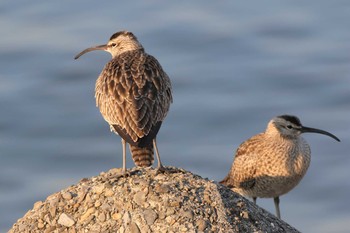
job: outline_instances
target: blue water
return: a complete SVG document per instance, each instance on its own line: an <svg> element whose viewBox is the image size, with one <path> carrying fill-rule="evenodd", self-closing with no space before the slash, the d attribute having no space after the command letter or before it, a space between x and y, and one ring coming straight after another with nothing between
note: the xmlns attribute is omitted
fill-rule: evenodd
<svg viewBox="0 0 350 233"><path fill-rule="evenodd" d="M127 29L135 33L148 52L157 58L172 80L174 102L158 136L158 144L164 165L179 166L213 180L221 180L228 172L235 150L239 144L251 136L264 130L267 123L273 116L288 113L298 115L304 125L330 131L341 139L341 144L323 135L309 134L304 136L311 145L313 155L311 165L306 176L296 188L281 198L282 218L302 232L345 232L349 230L350 212L349 152L350 128L350 2L345 0L281 1L126 1L121 2L84 0L70 1L17 1L0 1L0 110L0 232L5 232L39 200L44 200L48 195L77 182L82 178L94 176L113 167L121 167L121 151L120 138L112 134L95 106L94 93L95 81L103 66L110 58L109 54L101 52L89 53L77 61L72 58L82 50L92 45L104 44L115 31ZM274 213L273 201L257 199L259 205ZM128 167L134 165L128 157Z"/></svg>

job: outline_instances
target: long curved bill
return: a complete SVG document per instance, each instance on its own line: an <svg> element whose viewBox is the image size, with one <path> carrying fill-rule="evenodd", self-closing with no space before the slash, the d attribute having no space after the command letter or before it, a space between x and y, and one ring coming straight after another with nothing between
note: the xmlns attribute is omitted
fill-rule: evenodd
<svg viewBox="0 0 350 233"><path fill-rule="evenodd" d="M304 125L301 129L301 132L306 133L306 132L313 133L317 133L329 136L330 137L331 137L337 141L340 142L340 139L338 138L334 135L326 131L318 129L308 127L304 127Z"/></svg>
<svg viewBox="0 0 350 233"><path fill-rule="evenodd" d="M84 54L90 52L90 51L99 50L104 50L104 52L107 48L107 45L99 45L97 46L91 47L84 50L77 55L76 55L74 59L77 59Z"/></svg>

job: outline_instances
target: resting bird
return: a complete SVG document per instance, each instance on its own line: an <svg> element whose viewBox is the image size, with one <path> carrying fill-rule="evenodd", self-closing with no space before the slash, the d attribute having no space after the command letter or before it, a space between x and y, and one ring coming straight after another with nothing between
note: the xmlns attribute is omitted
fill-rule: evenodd
<svg viewBox="0 0 350 233"><path fill-rule="evenodd" d="M266 131L256 135L241 144L237 150L230 170L227 176L220 183L230 187L234 191L244 196L252 197L255 204L257 197L262 198L274 198L274 202L277 216L280 219L279 197L293 189L301 180L304 176L310 164L311 154L309 145L300 135L303 133L317 133L327 135L338 141L340 141L337 137L330 133L322 130L303 126L300 121L296 116L286 115L282 115L274 118L268 123Z"/></svg>
<svg viewBox="0 0 350 233"><path fill-rule="evenodd" d="M96 81L95 92L96 103L103 117L109 123L111 131L120 135L122 139L123 153L123 168L122 173L125 174L126 168L126 143L129 144L133 160L136 166L144 167L148 167L152 165L154 160L153 154L153 150L155 150L158 162L158 170L163 168L157 148L156 137L159 130L172 102L171 83L169 78L162 68L158 61L152 56L146 53L143 47L133 33L126 31L121 31L112 35L107 44L93 47L84 50L75 57L77 60L81 55L94 50L102 50L108 52L112 55L112 59L107 63Z"/></svg>

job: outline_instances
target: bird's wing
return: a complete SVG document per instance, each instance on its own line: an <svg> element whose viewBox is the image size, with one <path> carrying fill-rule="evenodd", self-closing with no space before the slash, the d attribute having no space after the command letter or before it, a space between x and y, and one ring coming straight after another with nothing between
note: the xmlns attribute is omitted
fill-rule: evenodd
<svg viewBox="0 0 350 233"><path fill-rule="evenodd" d="M232 178L233 186L239 189L250 189L254 187L256 180L256 165L259 159L259 155L261 154L261 147L259 146L261 143L261 133L244 142L240 145L236 152L233 164L231 169L230 174Z"/></svg>
<svg viewBox="0 0 350 233"><path fill-rule="evenodd" d="M172 101L170 80L155 58L139 51L125 53L111 60L105 67L101 73L96 83L95 92L96 103L105 119L110 125L114 125L135 142L149 134L158 122L163 120L168 112L171 101Z"/></svg>

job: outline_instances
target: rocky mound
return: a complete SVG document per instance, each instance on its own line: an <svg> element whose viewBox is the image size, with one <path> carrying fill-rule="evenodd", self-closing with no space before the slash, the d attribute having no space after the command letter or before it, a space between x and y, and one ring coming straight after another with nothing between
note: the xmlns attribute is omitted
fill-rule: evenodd
<svg viewBox="0 0 350 233"><path fill-rule="evenodd" d="M35 203L33 209L27 212L24 217L18 220L9 232L13 233L22 232L121 232L143 233L152 232L267 232L298 232L297 230L222 185L178 168L166 167L167 171L163 173L157 173L156 169L150 168L143 169L135 168L129 171L129 175L125 177L119 176L121 169L112 169L107 172L103 172L98 176L82 180L77 184L50 196L46 200Z"/></svg>

